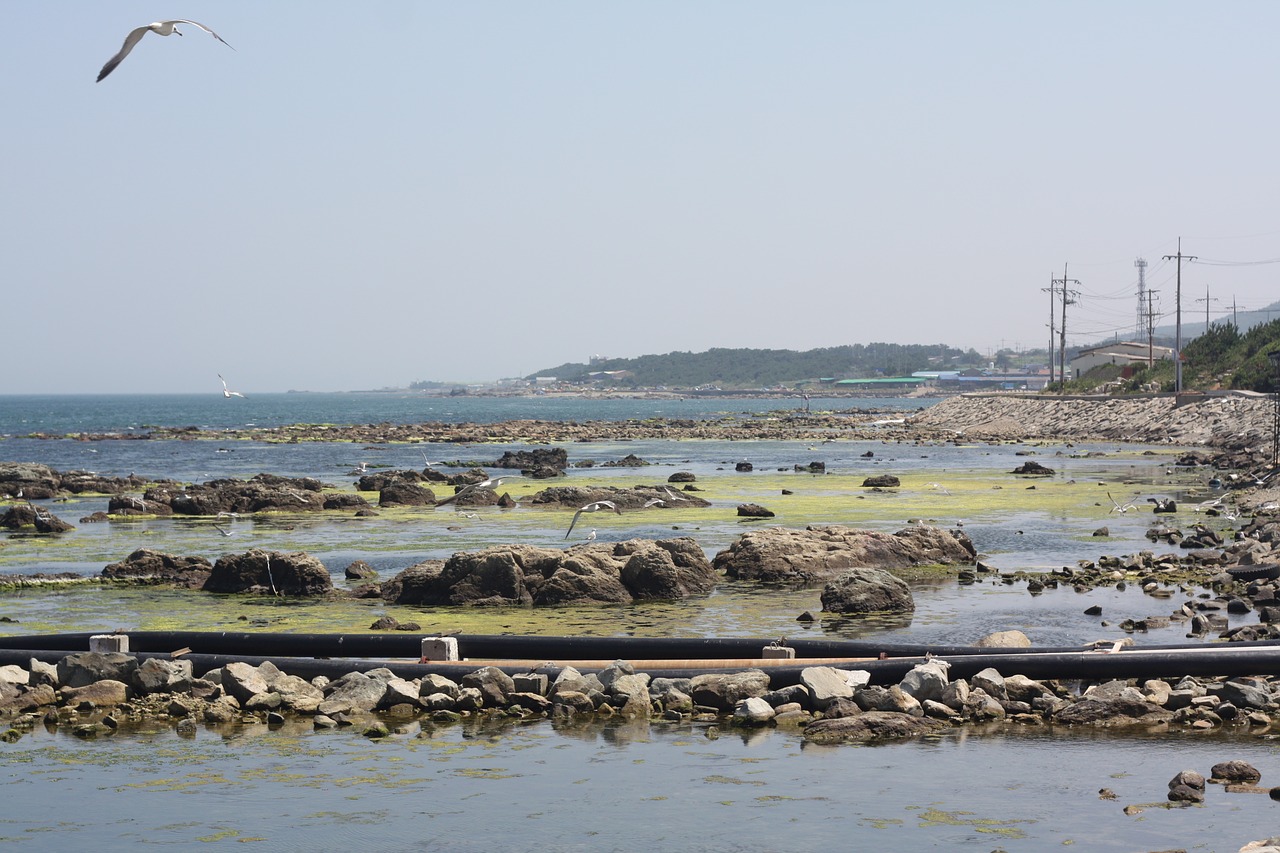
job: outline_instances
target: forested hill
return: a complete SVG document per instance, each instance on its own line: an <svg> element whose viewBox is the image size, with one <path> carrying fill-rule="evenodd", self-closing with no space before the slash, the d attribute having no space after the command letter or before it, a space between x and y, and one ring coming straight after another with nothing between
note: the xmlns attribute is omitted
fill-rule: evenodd
<svg viewBox="0 0 1280 853"><path fill-rule="evenodd" d="M676 352L632 358L594 359L590 364L568 363L538 371L528 377L553 376L564 382L586 381L594 374L609 371L627 371L626 375L617 379L619 383L646 386L663 385L681 387L716 385L735 387L765 387L819 378L862 378L878 376L903 376L919 370L946 369L981 364L981 357L973 350L965 351L939 344L915 345L872 343L809 350L805 351L735 348L718 348L699 353Z"/></svg>

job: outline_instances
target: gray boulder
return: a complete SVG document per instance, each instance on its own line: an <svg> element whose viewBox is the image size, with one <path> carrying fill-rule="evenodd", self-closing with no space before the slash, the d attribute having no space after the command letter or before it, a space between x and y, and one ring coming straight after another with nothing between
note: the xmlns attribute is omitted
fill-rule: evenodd
<svg viewBox="0 0 1280 853"><path fill-rule="evenodd" d="M922 703L928 700L940 702L949 682L948 674L949 666L944 660L930 660L923 664L917 665L905 675L899 686L906 693Z"/></svg>
<svg viewBox="0 0 1280 853"><path fill-rule="evenodd" d="M797 586L813 586L831 581L846 571L857 568L893 569L922 565L946 565L972 562L977 551L964 533L927 526L914 525L892 534L831 525L804 529L770 528L747 532L728 548L718 553L712 561L713 566L731 578Z"/></svg>
<svg viewBox="0 0 1280 853"><path fill-rule="evenodd" d="M915 737L940 731L949 727L949 723L933 718L886 711L869 711L864 713L836 718L826 718L814 722L806 727L803 738L807 741L820 744L875 741Z"/></svg>
<svg viewBox="0 0 1280 853"><path fill-rule="evenodd" d="M516 691L513 679L500 669L493 666L486 666L464 676L461 683L463 688L472 688L479 691L483 702L487 706L501 707L505 705L507 696Z"/></svg>
<svg viewBox="0 0 1280 853"><path fill-rule="evenodd" d="M192 662L185 660L167 660L156 658L148 658L141 663L133 676L133 686L142 694L185 692L190 691L193 678Z"/></svg>
<svg viewBox="0 0 1280 853"><path fill-rule="evenodd" d="M675 599L708 593L715 585L716 573L694 540L687 538L654 541L648 540L588 544L564 550L523 545L501 545L474 552L459 552L446 561L426 563L407 569L382 586L384 599L399 604L504 606L579 603L621 604L635 601Z"/></svg>
<svg viewBox="0 0 1280 853"><path fill-rule="evenodd" d="M325 685L324 692L325 697L318 707L318 712L331 716L336 713L368 712L377 708L386 692L387 681L359 672L351 672Z"/></svg>
<svg viewBox="0 0 1280 853"><path fill-rule="evenodd" d="M888 572L875 569L861 568L848 571L826 585L821 594L823 610L827 612L854 613L889 612L905 613L914 611L914 601L906 583Z"/></svg>
<svg viewBox="0 0 1280 853"><path fill-rule="evenodd" d="M818 710L826 710L836 699L851 699L857 688L867 685L870 680L870 674L865 671L849 671L827 666L805 667L801 672L801 684L807 691L813 706Z"/></svg>
<svg viewBox="0 0 1280 853"><path fill-rule="evenodd" d="M747 670L742 672L726 674L716 673L701 674L690 679L691 697L696 705L710 707L723 712L730 712L741 699L763 696L769 690L769 676L761 670Z"/></svg>
<svg viewBox="0 0 1280 853"><path fill-rule="evenodd" d="M332 579L328 571L319 560L305 553L286 554L279 552L254 549L242 554L224 556L217 561L203 587L206 592L225 593L255 592L299 596L318 596L333 591Z"/></svg>
<svg viewBox="0 0 1280 853"><path fill-rule="evenodd" d="M137 657L117 652L104 653L94 652L84 652L65 656L59 662L57 668L57 679L59 684L65 687L81 687L105 680L113 680L128 684L132 683L134 674L138 670L139 663Z"/></svg>

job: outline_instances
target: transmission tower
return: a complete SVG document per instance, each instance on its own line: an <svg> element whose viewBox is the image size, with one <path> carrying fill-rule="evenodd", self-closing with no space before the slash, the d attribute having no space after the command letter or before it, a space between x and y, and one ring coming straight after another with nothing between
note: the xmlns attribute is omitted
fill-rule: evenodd
<svg viewBox="0 0 1280 853"><path fill-rule="evenodd" d="M1148 262L1142 258L1135 259L1134 265L1138 270L1137 315L1136 335L1140 338L1144 331L1144 320L1149 309L1148 301L1146 297L1145 272Z"/></svg>

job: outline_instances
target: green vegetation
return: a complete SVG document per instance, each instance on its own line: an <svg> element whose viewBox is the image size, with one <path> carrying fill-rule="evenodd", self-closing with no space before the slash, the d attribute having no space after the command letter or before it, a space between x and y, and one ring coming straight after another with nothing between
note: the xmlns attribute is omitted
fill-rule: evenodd
<svg viewBox="0 0 1280 853"><path fill-rule="evenodd" d="M633 358L595 359L590 364L568 363L538 371L528 377L553 376L563 382L586 382L596 378L592 374L625 371L625 375L612 379L616 385L691 387L710 385L738 388L789 385L821 378L868 378L878 376L904 376L920 370L954 369L985 364L984 359L974 350L965 351L941 344L913 345L870 343L817 349L800 352L788 350L714 348L702 353L677 352Z"/></svg>
<svg viewBox="0 0 1280 853"><path fill-rule="evenodd" d="M1268 323L1257 325L1242 333L1233 325L1225 323L1211 328L1185 345L1183 349L1183 390L1204 391L1224 389L1247 390L1268 393L1272 391L1275 374L1267 353L1280 347L1280 318ZM1126 378L1122 377L1120 368L1113 365L1104 365L1094 369L1077 380L1069 381L1066 387L1067 393L1087 393L1099 390L1109 383L1119 383L1121 392L1138 392L1154 385L1167 392L1175 389L1174 364L1168 360L1160 360L1150 368L1140 367Z"/></svg>

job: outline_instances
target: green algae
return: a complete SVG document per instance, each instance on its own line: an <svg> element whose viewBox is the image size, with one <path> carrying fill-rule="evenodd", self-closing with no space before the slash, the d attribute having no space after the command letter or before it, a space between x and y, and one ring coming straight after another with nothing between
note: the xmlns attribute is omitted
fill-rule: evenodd
<svg viewBox="0 0 1280 853"><path fill-rule="evenodd" d="M919 816L919 824L922 828L942 826L968 827L980 833L997 835L1012 839L1022 839L1028 837L1026 832L1020 825L1035 823L1031 820L1003 820L971 817L972 812L957 810L949 811L933 807L924 807Z"/></svg>
<svg viewBox="0 0 1280 853"><path fill-rule="evenodd" d="M624 634L759 636L800 631L793 620L802 611L820 612L819 590L771 590L725 580L710 596L674 602L541 608L414 607L364 599L303 600L110 585L91 579L77 585L8 590L4 596L6 614L18 622L0 624L0 634L37 633L77 630L258 630L359 633L383 615L421 625L423 632L613 635ZM894 532L917 519L944 527L1001 522L1026 516L1028 526L1063 519L1094 519L1099 526L1115 518L1107 491L1121 501L1156 478L1176 450L1162 448L1152 457L1139 450L1108 453L1108 474L1027 478L999 470L927 470L899 474L901 486L878 491L861 485L867 472L812 475L787 471L758 471L745 475L728 469L698 477L698 495L712 501L711 507L668 507L593 518L601 538L692 536L710 552L758 524L801 527L826 523ZM288 552L371 551L387 555L405 554L404 568L421 559L520 541L562 549L571 509L522 505L513 509L408 507L378 508L376 517L356 518L344 513L275 513L236 519L234 538L210 537L208 519L165 517L92 525L55 537L10 537L0 549L0 568L57 568L68 565L93 573L138 547L213 558L255 547ZM856 635L874 628L902 628L902 618L843 619L827 616L813 626ZM764 522L739 523L735 507L745 502L760 503L777 514ZM955 567L919 567L899 572L910 579L951 582ZM576 468L572 482L583 487L617 485L618 479ZM1086 557L1098 556L1088 524L1076 524L1074 536ZM509 492L524 502L547 484L517 481ZM893 459L877 459L877 472L894 473ZM661 477L637 470L635 482L661 482ZM1048 451L1036 457L1054 467ZM1179 471L1165 481L1193 476ZM1133 470L1113 470L1117 460Z"/></svg>

